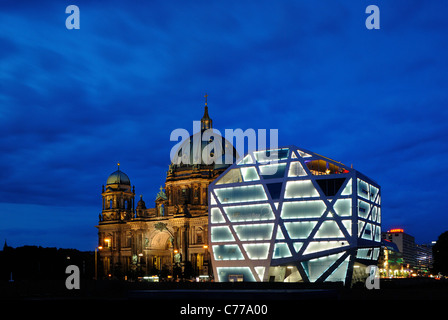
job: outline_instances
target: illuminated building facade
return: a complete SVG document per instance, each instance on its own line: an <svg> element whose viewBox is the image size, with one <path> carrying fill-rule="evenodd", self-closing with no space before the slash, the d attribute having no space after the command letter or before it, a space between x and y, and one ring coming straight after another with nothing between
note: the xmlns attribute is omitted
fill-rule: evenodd
<svg viewBox="0 0 448 320"><path fill-rule="evenodd" d="M417 266L415 238L411 235L405 233L403 229L399 228L395 228L382 233L382 238L390 241L396 244L398 248L402 255L403 261L403 267L407 270L413 269Z"/></svg>
<svg viewBox="0 0 448 320"><path fill-rule="evenodd" d="M156 196L152 207L147 206L141 195L139 202L135 202L135 189L127 175L120 167L107 178L106 184L102 189L102 210L99 215L98 230L98 260L100 276L131 279L140 276L150 275L181 276L188 278L194 276L208 275L212 272L208 267L209 260L207 247L208 231L208 185L220 175L230 164L216 164L203 158L196 163L192 161L178 162L178 158L183 156L182 151L187 148L191 157L207 153L207 141L203 142L200 136L205 130L212 129L212 120L209 116L207 102L201 122L201 132L195 133L181 145L168 169L164 186ZM237 156L236 150L222 138L225 149L234 152L233 157ZM201 142L196 145L190 142L196 139Z"/></svg>
<svg viewBox="0 0 448 320"><path fill-rule="evenodd" d="M381 192L378 184L354 169L312 152L293 146L272 150L250 152L241 160L231 166L209 186L209 247L215 280L220 282L231 281L255 281L308 282L341 281L348 285L365 277L366 265L376 265L381 245ZM277 157L278 161L272 161L273 156Z"/></svg>

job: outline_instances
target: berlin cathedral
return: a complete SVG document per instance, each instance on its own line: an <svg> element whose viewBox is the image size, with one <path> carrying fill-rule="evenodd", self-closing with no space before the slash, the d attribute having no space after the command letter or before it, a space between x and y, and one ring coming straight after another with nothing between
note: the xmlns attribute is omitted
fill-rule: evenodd
<svg viewBox="0 0 448 320"><path fill-rule="evenodd" d="M208 161L177 161L186 142L191 146L190 155L201 153L208 143L200 138L199 150L193 150L193 135L181 145L168 169L165 183L156 196L154 202L149 208L142 197L135 203L135 187L131 185L130 178L119 168L107 178L106 185L102 187L102 211L99 216L98 229L98 269L100 277L123 279L133 279L144 276L156 276L173 279L199 277L210 277L212 273L208 248L208 185L227 169L230 164L220 164ZM209 116L206 100L204 114L201 120L201 132L194 134L199 135L207 129L212 129L212 120ZM225 146L223 154L231 152L233 161L239 156L229 141L222 138Z"/></svg>

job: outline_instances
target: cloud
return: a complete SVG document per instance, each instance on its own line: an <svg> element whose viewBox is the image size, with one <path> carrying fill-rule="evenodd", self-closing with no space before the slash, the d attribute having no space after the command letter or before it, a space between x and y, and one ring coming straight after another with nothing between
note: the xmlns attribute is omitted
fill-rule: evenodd
<svg viewBox="0 0 448 320"><path fill-rule="evenodd" d="M439 202L426 200L448 190L441 178L446 160L447 80L446 5L437 1L380 3L382 28L376 32L364 28L366 3L349 1L306 3L259 1L255 4L243 1L175 2L152 1L148 3L111 1L106 4L78 1L81 13L81 30L65 29L65 4L51 1L29 1L18 7L14 1L3 1L0 17L0 178L6 187L0 190L0 202L47 206L25 214L31 217L53 206L83 210L84 206L99 208L101 186L119 161L139 194L150 200L163 183L169 163L169 152L174 143L169 140L171 130L182 127L192 132L192 121L202 118L204 93L209 92L209 111L216 127L224 132L225 128L279 129L280 144L295 144L353 166L383 185L384 201L384 224L406 220L413 233L418 234L419 211L431 215L435 222L444 208ZM414 206L406 200L417 197L421 205Z"/></svg>

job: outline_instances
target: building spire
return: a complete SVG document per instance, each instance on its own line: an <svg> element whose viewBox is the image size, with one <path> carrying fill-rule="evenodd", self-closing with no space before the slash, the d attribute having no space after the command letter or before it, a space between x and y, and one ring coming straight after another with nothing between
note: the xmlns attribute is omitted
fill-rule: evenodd
<svg viewBox="0 0 448 320"><path fill-rule="evenodd" d="M204 97L205 97L205 106L204 115L201 120L201 131L204 131L212 128L212 120L209 116L208 111L207 99L208 95L207 92Z"/></svg>

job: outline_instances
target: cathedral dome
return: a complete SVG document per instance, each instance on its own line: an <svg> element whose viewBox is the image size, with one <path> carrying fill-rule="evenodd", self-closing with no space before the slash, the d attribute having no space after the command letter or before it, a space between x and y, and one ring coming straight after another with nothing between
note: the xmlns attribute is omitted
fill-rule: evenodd
<svg viewBox="0 0 448 320"><path fill-rule="evenodd" d="M225 168L233 164L238 157L237 151L230 142L223 137L217 134L206 141L202 141L203 132L199 132L187 138L182 144L174 155L171 163L176 166L212 165L213 165L215 169ZM226 163L226 155L230 159L231 163Z"/></svg>
<svg viewBox="0 0 448 320"><path fill-rule="evenodd" d="M170 167L184 167L182 168L194 167L202 165L211 166L215 169L224 169L234 163L239 156L236 150L230 142L220 135L219 131L213 130L212 124L213 122L208 113L207 100L205 102L204 114L201 120L201 131L192 135L184 141L171 157L172 162ZM204 97L207 99L207 93Z"/></svg>
<svg viewBox="0 0 448 320"><path fill-rule="evenodd" d="M129 185L131 184L130 181L129 177L123 172L118 169L118 170L114 172L111 174L110 175L107 180L107 185L114 184L118 184Z"/></svg>

